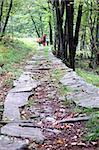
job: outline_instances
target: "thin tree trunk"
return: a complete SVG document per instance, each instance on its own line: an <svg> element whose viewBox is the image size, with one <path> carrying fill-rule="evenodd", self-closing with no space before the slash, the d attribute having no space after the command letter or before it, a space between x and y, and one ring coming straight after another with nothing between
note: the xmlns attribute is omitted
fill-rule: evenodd
<svg viewBox="0 0 99 150"><path fill-rule="evenodd" d="M12 9L13 1L14 0L10 0L10 4L9 7L6 18L2 32L1 37L3 37L7 26L10 15L11 9Z"/></svg>
<svg viewBox="0 0 99 150"><path fill-rule="evenodd" d="M2 30L2 18L3 12L4 0L1 1L0 10L0 34Z"/></svg>
<svg viewBox="0 0 99 150"><path fill-rule="evenodd" d="M94 27L95 23L95 19L96 15L93 20L92 17L93 12L92 8L93 6L91 1L91 3L90 16L89 17L90 21L89 25L90 23L90 34L91 32L90 42L91 46L90 44L91 48L91 61L93 59L95 47L95 40L94 35L94 31L95 25Z"/></svg>
<svg viewBox="0 0 99 150"><path fill-rule="evenodd" d="M52 23L52 19L51 15L49 15L49 33L50 45L54 44L53 43L53 34ZM51 13L50 1L48 1L48 5L49 11ZM53 13L53 18L54 16L54 7L52 11Z"/></svg>
<svg viewBox="0 0 99 150"><path fill-rule="evenodd" d="M76 53L76 48L78 44L79 33L80 29L81 20L82 14L82 9L83 5L79 4L78 13L76 24L75 32L74 41L74 58Z"/></svg>
<svg viewBox="0 0 99 150"><path fill-rule="evenodd" d="M35 29L36 32L38 37L40 37L40 34L38 30L35 22L33 18L33 16L31 16L32 21L34 25Z"/></svg>
<svg viewBox="0 0 99 150"><path fill-rule="evenodd" d="M58 50L57 57L62 58L63 58L63 22L64 8L64 1L61 1L61 5L59 1L60 0L56 0L58 1L55 1L56 16L57 24L56 22L57 28L57 36L58 46Z"/></svg>
<svg viewBox="0 0 99 150"><path fill-rule="evenodd" d="M51 15L49 18L49 33L50 41L50 45L54 44L53 43L53 37L52 28L51 19Z"/></svg>
<svg viewBox="0 0 99 150"><path fill-rule="evenodd" d="M72 68L74 71L75 69L74 54L74 46L73 31L73 20L74 16L72 15L74 15L73 11L74 13L74 8L73 7L74 3L70 3L69 1L66 1L66 12L68 20L67 19L68 23L68 36L69 40L68 38L69 44L69 54L70 68Z"/></svg>
<svg viewBox="0 0 99 150"><path fill-rule="evenodd" d="M63 39L63 47L64 55L64 59L67 60L67 52L68 38L68 27L67 18L67 14L66 16L64 28Z"/></svg>

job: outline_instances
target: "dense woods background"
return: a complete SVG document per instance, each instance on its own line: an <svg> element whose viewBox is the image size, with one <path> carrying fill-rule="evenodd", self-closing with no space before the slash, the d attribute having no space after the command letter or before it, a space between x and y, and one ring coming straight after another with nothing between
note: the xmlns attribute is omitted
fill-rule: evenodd
<svg viewBox="0 0 99 150"><path fill-rule="evenodd" d="M22 1L16 0L1 0L0 5L0 39L2 39L6 36L15 37L42 37L43 34L47 34L48 39L49 37L50 45L53 45L53 51L57 57L61 58L64 62L68 66L74 70L75 70L75 65L78 59L85 59L89 60L87 63L89 68L96 69L96 68L99 63L98 39L99 35L99 28L98 19L99 15L98 6L99 3L98 0L92 1L94 0L41 0L43 1L37 0L26 0L28 1L20 0Z"/></svg>

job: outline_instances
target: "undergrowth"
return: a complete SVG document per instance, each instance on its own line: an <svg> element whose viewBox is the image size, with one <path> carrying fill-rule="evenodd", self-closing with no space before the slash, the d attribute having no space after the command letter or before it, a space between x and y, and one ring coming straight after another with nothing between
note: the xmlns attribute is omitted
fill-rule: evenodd
<svg viewBox="0 0 99 150"><path fill-rule="evenodd" d="M77 74L86 80L86 82L90 83L98 87L99 87L99 75L95 74L96 73L86 71L79 68L77 69L76 70Z"/></svg>
<svg viewBox="0 0 99 150"><path fill-rule="evenodd" d="M21 69L20 64L22 64L22 61L24 61L30 56L28 55L33 55L33 52L34 48L32 44L30 46L26 42L25 40L25 43L23 38L23 42L17 39L13 39L15 40L4 41L0 42L0 65L3 67L0 67L0 74L2 74L8 72L12 72L15 77L19 76L22 71L22 67Z"/></svg>

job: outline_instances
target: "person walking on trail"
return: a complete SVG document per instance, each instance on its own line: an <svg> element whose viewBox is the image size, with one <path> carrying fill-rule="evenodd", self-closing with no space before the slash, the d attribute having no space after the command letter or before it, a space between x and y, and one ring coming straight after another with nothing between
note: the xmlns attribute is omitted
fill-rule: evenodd
<svg viewBox="0 0 99 150"><path fill-rule="evenodd" d="M44 34L42 38L42 42L43 46L46 46L46 34Z"/></svg>

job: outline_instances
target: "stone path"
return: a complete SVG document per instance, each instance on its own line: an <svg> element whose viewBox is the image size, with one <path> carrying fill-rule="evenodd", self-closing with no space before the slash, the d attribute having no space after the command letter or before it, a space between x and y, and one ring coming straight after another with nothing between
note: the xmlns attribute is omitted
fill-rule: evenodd
<svg viewBox="0 0 99 150"><path fill-rule="evenodd" d="M86 83L86 81L84 79L77 75L77 73L73 71L74 70L67 68L69 67L64 66L65 69L66 67L66 73L62 79L60 81L63 85L68 87L71 88L72 92L73 91L71 94L67 95L67 99L73 100L78 106L80 106L88 108L99 108L99 88L96 87L88 83ZM62 63L61 60L56 59L52 54L53 53L50 53L50 57L52 62L55 63L59 62L57 63L61 64Z"/></svg>
<svg viewBox="0 0 99 150"><path fill-rule="evenodd" d="M4 110L3 119L14 122L7 124L1 128L1 133L8 136L12 137L17 140L6 142L6 139L0 141L0 147L4 147L0 150L6 150L12 148L11 150L15 150L19 149L21 150L24 145L28 147L27 140L32 141L32 145L30 149L41 150L53 150L51 149L67 150L69 144L69 149L72 150L73 143L76 142L76 150L78 150L81 145L81 139L82 133L81 128L83 128L83 124L76 123L63 126L55 125L55 121L63 119L73 117L75 117L75 113L72 112L71 108L66 108L62 102L65 101L64 96L68 99L73 100L77 105L85 107L92 107L99 108L99 89L91 85L86 83L85 81L69 68L65 66L62 62L53 55L49 49L48 57L44 55L44 50L39 48L39 49L36 55L32 57L31 61L28 61L23 73L18 80L13 82L14 88L10 90L6 98L4 106ZM61 95L58 87L63 85L72 89L69 94ZM60 80L60 81L55 78L55 70L57 74L57 69L63 77ZM28 123L16 123L19 122L22 120L28 120ZM7 144L3 144L3 141L6 143ZM37 145L33 144L36 143ZM20 144L17 143L20 142Z"/></svg>
<svg viewBox="0 0 99 150"><path fill-rule="evenodd" d="M73 100L76 104L77 105L82 107L91 108L99 108L99 88L97 88L94 86L85 82L82 78L78 76L75 72L72 71L68 73L59 81L64 85L67 86L72 89L72 90L71 94L67 95L67 99Z"/></svg>

